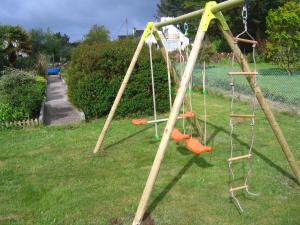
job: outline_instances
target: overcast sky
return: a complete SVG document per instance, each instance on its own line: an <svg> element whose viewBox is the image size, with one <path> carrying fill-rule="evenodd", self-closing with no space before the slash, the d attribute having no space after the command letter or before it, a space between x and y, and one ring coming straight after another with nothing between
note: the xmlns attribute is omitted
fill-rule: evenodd
<svg viewBox="0 0 300 225"><path fill-rule="evenodd" d="M154 20L154 16L156 13L156 5L160 0L0 0L0 25L20 25L28 30L32 28L41 28L45 29L49 28L55 32L67 33L71 37L71 41L81 40L83 36L93 24L105 25L110 31L112 39L119 34L126 34L125 18L128 17L129 29L130 33L134 27L143 29L146 23L146 22Z"/></svg>

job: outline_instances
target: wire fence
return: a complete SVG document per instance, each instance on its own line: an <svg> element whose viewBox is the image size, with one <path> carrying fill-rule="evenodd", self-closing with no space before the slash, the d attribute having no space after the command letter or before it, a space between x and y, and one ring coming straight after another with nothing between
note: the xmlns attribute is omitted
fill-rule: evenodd
<svg viewBox="0 0 300 225"><path fill-rule="evenodd" d="M264 95L269 101L282 108L300 111L300 71L296 71L291 75L286 71L274 65L266 64L258 64L257 68L258 74L257 79L257 83L261 88ZM225 95L230 94L231 89L230 84L230 78L227 74L231 71L240 71L239 67L232 68L230 63L222 63L220 64L208 65L206 68L206 75L208 90L222 93ZM252 92L247 81L244 76L236 76L235 87L237 93L246 97L251 97ZM202 69L200 65L196 65L193 75L193 85L196 86L202 87L202 75L201 73ZM185 65L179 65L178 63L177 68L180 73Z"/></svg>

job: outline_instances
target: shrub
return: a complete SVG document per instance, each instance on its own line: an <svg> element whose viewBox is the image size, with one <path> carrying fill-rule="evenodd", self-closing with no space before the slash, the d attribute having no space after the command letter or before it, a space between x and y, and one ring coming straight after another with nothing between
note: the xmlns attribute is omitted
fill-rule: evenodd
<svg viewBox="0 0 300 225"><path fill-rule="evenodd" d="M207 63L209 63L213 61L213 56L217 53L215 45L212 43L207 39L205 39L199 54L198 61L201 65L204 61Z"/></svg>
<svg viewBox="0 0 300 225"><path fill-rule="evenodd" d="M14 68L23 70L30 71L33 69L34 69L35 59L32 57L18 57L14 65Z"/></svg>
<svg viewBox="0 0 300 225"><path fill-rule="evenodd" d="M22 120L26 118L26 114L22 109L16 108L11 107L9 104L0 103L0 122L10 122Z"/></svg>
<svg viewBox="0 0 300 225"><path fill-rule="evenodd" d="M48 60L46 55L42 54L38 54L36 61L35 67L37 74L44 76L46 76L48 71Z"/></svg>
<svg viewBox="0 0 300 225"><path fill-rule="evenodd" d="M42 80L37 81L36 78L32 72L28 72L17 70L10 69L5 71L3 75L0 80L0 88L1 102L13 109L19 112L24 112L27 117L34 117L38 115L43 98L44 94L45 86L45 81L40 81Z"/></svg>
<svg viewBox="0 0 300 225"><path fill-rule="evenodd" d="M300 21L300 4L297 2L291 1L284 4L284 6L280 7L276 10L270 10L266 19L267 28L266 33L268 34L267 53L267 57L273 62L280 65L284 68L291 74L295 71L297 62L299 62L300 52L300 29L299 25Z"/></svg>
<svg viewBox="0 0 300 225"><path fill-rule="evenodd" d="M89 118L97 117L105 115L109 112L121 83L129 65L137 44L134 40L124 40L114 42L104 43L100 45L81 45L73 51L70 67L68 71L67 80L69 88L69 97L72 103L85 112L86 116ZM122 117L135 114L152 114L153 109L152 102L152 95L150 69L149 54L146 48L142 51L134 71L127 87L117 111L117 115ZM156 95L158 112L162 112L168 109L168 87L166 66L160 53L153 48L153 59L155 74Z"/></svg>
<svg viewBox="0 0 300 225"><path fill-rule="evenodd" d="M0 72L4 70L4 68L9 66L9 62L7 58L0 49ZM2 74L3 73L0 73L0 78Z"/></svg>

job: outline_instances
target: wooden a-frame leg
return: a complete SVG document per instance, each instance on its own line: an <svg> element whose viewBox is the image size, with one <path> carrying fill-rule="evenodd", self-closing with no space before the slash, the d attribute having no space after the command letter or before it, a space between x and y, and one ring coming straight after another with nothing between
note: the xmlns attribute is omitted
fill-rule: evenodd
<svg viewBox="0 0 300 225"><path fill-rule="evenodd" d="M188 60L176 97L165 129L155 158L147 181L145 186L144 191L140 200L139 205L132 224L135 225L140 225L144 215L148 201L152 191L155 182L162 162L165 154L170 137L172 131L175 125L177 117L181 108L187 88L188 88L189 83L200 49L202 45L203 39L206 33L199 28L195 40L194 45Z"/></svg>
<svg viewBox="0 0 300 225"><path fill-rule="evenodd" d="M247 76L247 80L255 93L258 101L271 127L282 149L293 172L296 177L299 185L300 183L300 169L290 148L281 129L280 128L278 123L275 118L269 105L264 97L262 92L259 86L255 84L253 77ZM237 60L241 67L244 72L251 72L251 68L250 68L246 59L242 53L239 47L235 47L234 38L230 30L225 32L219 25L219 29L221 30L224 37L228 43L232 50Z"/></svg>
<svg viewBox="0 0 300 225"><path fill-rule="evenodd" d="M143 38L141 38L133 57L130 65L124 78L119 90L115 99L112 107L109 114L103 127L100 135L97 141L97 143L94 149L93 153L95 153L96 154L100 149L103 143L103 141L109 127L114 116L122 96L124 92L130 78L142 49L145 42Z"/></svg>

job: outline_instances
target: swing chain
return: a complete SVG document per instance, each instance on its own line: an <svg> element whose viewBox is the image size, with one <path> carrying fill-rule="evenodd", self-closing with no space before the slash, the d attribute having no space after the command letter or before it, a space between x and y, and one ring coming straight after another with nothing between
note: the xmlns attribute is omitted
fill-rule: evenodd
<svg viewBox="0 0 300 225"><path fill-rule="evenodd" d="M242 16L243 20L244 28L246 32L248 31L248 27L247 23L248 19L248 11L246 3L243 7L242 12Z"/></svg>

